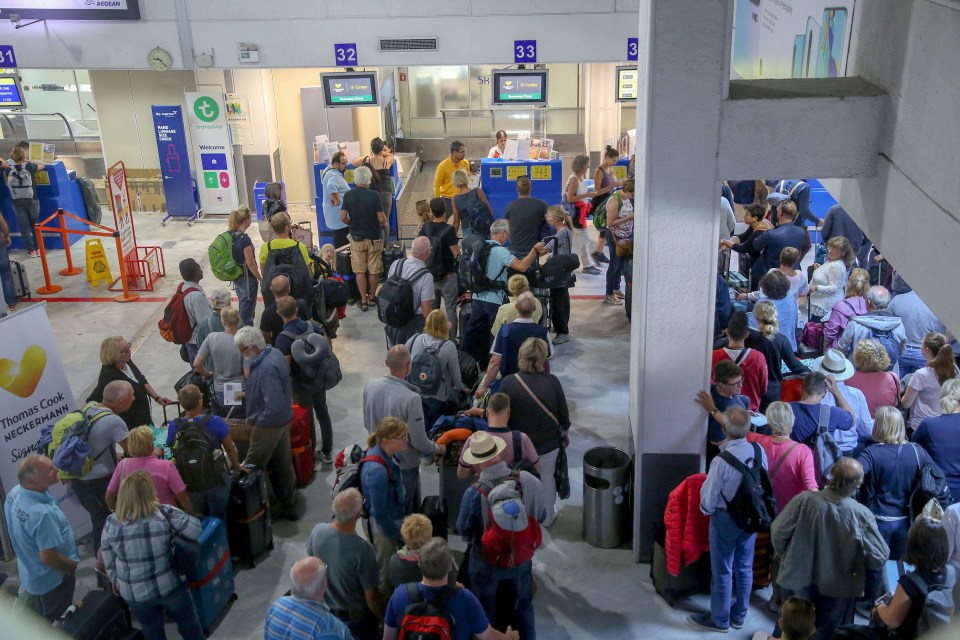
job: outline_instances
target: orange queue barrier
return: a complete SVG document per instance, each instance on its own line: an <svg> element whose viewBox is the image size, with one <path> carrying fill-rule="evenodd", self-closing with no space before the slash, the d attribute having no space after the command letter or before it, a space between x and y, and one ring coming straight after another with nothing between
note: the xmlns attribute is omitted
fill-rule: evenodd
<svg viewBox="0 0 960 640"><path fill-rule="evenodd" d="M45 282L44 286L39 287L35 292L41 295L50 295L61 291L62 287L52 283L46 253L43 237L43 231L60 233L63 241L67 262L67 268L60 270L60 275L66 276L81 274L82 269L73 265L71 248L68 238L68 234L102 237L111 237L115 239L121 274L120 280L123 284L123 292L113 298L118 302L128 302L136 300L140 297L129 291L125 269L125 265L118 231L86 219L81 218L62 209L58 209L55 213L44 220L36 224L36 234ZM88 226L104 230L100 232L75 230L67 228L64 221L65 215ZM59 218L59 227L46 226L54 218Z"/></svg>

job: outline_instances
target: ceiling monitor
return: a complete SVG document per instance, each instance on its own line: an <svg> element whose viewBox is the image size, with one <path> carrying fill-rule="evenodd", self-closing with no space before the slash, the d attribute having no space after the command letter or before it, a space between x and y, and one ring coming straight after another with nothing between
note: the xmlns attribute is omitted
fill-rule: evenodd
<svg viewBox="0 0 960 640"><path fill-rule="evenodd" d="M493 70L492 75L493 92L492 99L492 105L546 105L548 100L548 71L544 69L505 69L501 70Z"/></svg>
<svg viewBox="0 0 960 640"><path fill-rule="evenodd" d="M0 16L5 21L15 16L27 20L39 19L60 20L88 20L93 21L110 20L133 21L140 20L140 0L0 0Z"/></svg>
<svg viewBox="0 0 960 640"><path fill-rule="evenodd" d="M346 107L379 106L378 76L376 71L364 72L333 72L320 74L325 106L329 108Z"/></svg>
<svg viewBox="0 0 960 640"><path fill-rule="evenodd" d="M22 89L19 77L15 74L0 74L0 109L22 109L26 108L26 101Z"/></svg>
<svg viewBox="0 0 960 640"><path fill-rule="evenodd" d="M638 71L636 66L618 66L616 70L616 102L631 102L637 100L638 90Z"/></svg>

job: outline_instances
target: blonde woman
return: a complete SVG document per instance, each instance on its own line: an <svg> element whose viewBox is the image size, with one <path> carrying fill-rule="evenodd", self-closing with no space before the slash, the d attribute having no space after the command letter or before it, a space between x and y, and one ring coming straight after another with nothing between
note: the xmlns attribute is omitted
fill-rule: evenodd
<svg viewBox="0 0 960 640"><path fill-rule="evenodd" d="M840 337L850 320L854 317L862 315L868 312L865 295L870 286L869 275L867 269L855 268L850 272L845 291L845 297L834 304L831 311L829 320L825 324L823 329L824 337L829 343L828 348L838 348Z"/></svg>
<svg viewBox="0 0 960 640"><path fill-rule="evenodd" d="M851 378L846 381L847 385L859 389L865 396L871 416L875 416L878 408L882 406L894 406L898 403L901 392L901 386L899 376L888 370L891 364L886 349L876 339L865 339L858 342L851 359L857 372Z"/></svg>
<svg viewBox="0 0 960 640"><path fill-rule="evenodd" d="M390 558L389 565L390 579L394 585L405 584L409 582L419 582L423 577L418 565L420 548L433 537L433 530L431 520L422 514L412 514L405 518L400 529L404 545Z"/></svg>
<svg viewBox="0 0 960 640"><path fill-rule="evenodd" d="M444 311L439 309L435 309L428 314L425 322L424 331L411 337L406 343L413 361L424 351L433 352L440 361L441 373L438 387L434 391L426 390L418 386L416 380L408 380L418 388L423 406L424 423L429 430L440 416L445 415L452 406L455 410L464 389L459 363L457 345L449 339L450 323Z"/></svg>
<svg viewBox="0 0 960 640"><path fill-rule="evenodd" d="M513 274L508 280L507 285L508 301L500 306L491 329L491 333L494 338L498 335L501 325L515 320L519 317L519 313L516 308L516 303L520 295L530 290L528 278L523 274ZM535 297L535 310L531 318L534 322L539 323L542 316L542 304Z"/></svg>
<svg viewBox="0 0 960 640"><path fill-rule="evenodd" d="M187 513L193 514L194 510L185 485L174 463L157 457L163 453L154 447L153 430L147 426L141 426L130 431L127 440L127 449L130 457L124 459L119 462L108 485L105 500L107 505L112 510L116 508L117 496L122 480L135 471L143 470L147 472L153 481L159 503L174 506L179 505L181 509Z"/></svg>
<svg viewBox="0 0 960 640"><path fill-rule="evenodd" d="M12 206L17 219L18 230L29 257L39 257L35 228L39 214L39 202L36 191L36 182L35 177L37 172L45 169L45 164L28 162L27 149L21 146L15 146L10 154L12 162L9 166L4 163L4 167L8 170L5 175L7 179Z"/></svg>
<svg viewBox="0 0 960 640"><path fill-rule="evenodd" d="M585 155L577 155L572 162L572 173L568 178L562 199L562 205L571 219L573 228L572 234L574 243L580 260L583 274L597 275L602 272L596 265L592 258L592 243L586 223L587 206L590 200L598 194L588 189L585 179L589 166L589 157Z"/></svg>
<svg viewBox="0 0 960 640"><path fill-rule="evenodd" d="M456 229L460 229L462 224L462 234L464 238L472 233L471 221L464 217L464 213L475 206L478 199L492 214L492 208L486 195L480 187L469 189L469 176L466 170L460 169L453 173L452 182L453 187L457 190L451 202L452 214L448 222ZM485 236L489 239L489 230Z"/></svg>
<svg viewBox="0 0 960 640"><path fill-rule="evenodd" d="M146 640L165 640L164 615L168 615L176 622L181 638L192 640L205 638L190 592L173 567L170 545L171 536L175 533L190 540L197 540L203 529L200 520L174 507L159 504L151 476L144 470L138 470L126 477L120 485L115 511L107 520L102 537L101 548L105 570L116 591L137 617Z"/></svg>
<svg viewBox="0 0 960 640"><path fill-rule="evenodd" d="M761 395L760 410L764 411L773 402L780 400L781 388L781 383L783 379L782 364L785 362L791 374L801 375L809 372L809 368L797 359L787 337L779 332L778 314L776 305L772 301L764 299L756 303L753 312L753 316L763 337L769 343L761 346L746 344L760 350L766 356L768 375L768 383L767 390ZM752 340L748 336L747 343Z"/></svg>
<svg viewBox="0 0 960 640"><path fill-rule="evenodd" d="M234 281L239 301L238 305L243 326L253 326L257 297L262 276L256 258L251 238L246 233L252 222L251 213L248 207L243 206L230 213L228 224L228 230L233 237L233 257L238 265L243 265L243 274Z"/></svg>
<svg viewBox="0 0 960 640"><path fill-rule="evenodd" d="M112 336L103 340L100 349L100 359L102 364L97 385L88 397L87 402L102 402L105 388L109 383L117 380L127 382L133 387L134 399L129 409L118 414L130 430L138 426L153 424L150 403L150 398L163 405L171 404L172 400L157 393L136 365L132 361L132 345L122 336Z"/></svg>

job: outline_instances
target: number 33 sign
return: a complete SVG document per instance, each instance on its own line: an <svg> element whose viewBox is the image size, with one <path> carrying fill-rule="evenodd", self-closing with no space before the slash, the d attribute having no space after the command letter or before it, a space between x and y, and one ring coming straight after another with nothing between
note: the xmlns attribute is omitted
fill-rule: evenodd
<svg viewBox="0 0 960 640"><path fill-rule="evenodd" d="M514 40L514 55L515 63L535 63L537 60L537 47L536 40Z"/></svg>

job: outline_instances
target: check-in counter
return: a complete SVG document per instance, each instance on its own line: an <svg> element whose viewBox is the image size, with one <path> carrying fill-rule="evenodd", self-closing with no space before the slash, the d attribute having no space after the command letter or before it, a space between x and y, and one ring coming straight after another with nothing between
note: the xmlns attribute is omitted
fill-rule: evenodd
<svg viewBox="0 0 960 640"><path fill-rule="evenodd" d="M491 205L495 218L503 218L506 206L517 198L516 181L519 176L528 175L531 180L531 196L544 200L549 205L560 204L564 179L561 160L506 160L491 158L482 158L480 173L481 173L480 184Z"/></svg>

